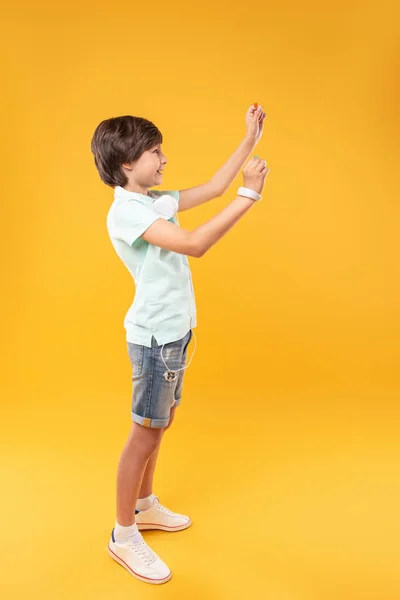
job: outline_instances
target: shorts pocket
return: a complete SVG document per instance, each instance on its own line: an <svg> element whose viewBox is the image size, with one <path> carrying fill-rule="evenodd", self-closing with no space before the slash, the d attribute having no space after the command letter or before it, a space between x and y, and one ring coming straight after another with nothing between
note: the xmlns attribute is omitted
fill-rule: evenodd
<svg viewBox="0 0 400 600"><path fill-rule="evenodd" d="M132 373L133 377L137 377L142 374L144 358L144 346L138 344L128 343L128 351L132 366Z"/></svg>

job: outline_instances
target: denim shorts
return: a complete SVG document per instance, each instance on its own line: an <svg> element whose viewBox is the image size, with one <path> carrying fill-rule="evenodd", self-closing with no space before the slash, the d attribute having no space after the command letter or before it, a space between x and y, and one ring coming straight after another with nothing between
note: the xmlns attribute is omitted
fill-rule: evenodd
<svg viewBox="0 0 400 600"><path fill-rule="evenodd" d="M145 346L127 342L128 352L132 367L133 394L132 399L132 420L141 425L154 428L162 428L168 426L171 407L180 405L185 371L173 372L186 366L187 350L193 334L192 329L180 340L162 345L157 344L156 339L152 335L151 348ZM168 368L166 368L161 356L161 348L164 360Z"/></svg>

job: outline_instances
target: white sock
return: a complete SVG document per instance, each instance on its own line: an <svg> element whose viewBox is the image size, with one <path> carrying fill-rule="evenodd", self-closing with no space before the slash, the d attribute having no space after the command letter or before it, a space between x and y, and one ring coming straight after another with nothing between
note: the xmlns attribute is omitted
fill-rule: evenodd
<svg viewBox="0 0 400 600"><path fill-rule="evenodd" d="M135 523L129 526L122 526L116 521L114 532L114 536L116 541L120 543L124 543L131 539L135 543L139 542L142 536L138 529L137 524Z"/></svg>
<svg viewBox="0 0 400 600"><path fill-rule="evenodd" d="M152 505L153 501L156 496L152 493L152 494L145 498L139 498L137 501L136 505L136 509L140 511L145 510L147 510Z"/></svg>

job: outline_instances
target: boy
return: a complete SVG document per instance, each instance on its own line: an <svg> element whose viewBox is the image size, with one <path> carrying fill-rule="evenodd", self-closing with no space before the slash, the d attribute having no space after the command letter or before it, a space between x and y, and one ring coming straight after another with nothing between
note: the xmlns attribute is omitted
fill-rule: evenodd
<svg viewBox="0 0 400 600"><path fill-rule="evenodd" d="M137 578L148 583L159 584L167 582L172 576L170 569L145 542L140 531L147 529L160 529L171 532L185 529L191 525L190 517L173 512L162 505L152 491L153 476L163 432L170 427L181 398L187 352L196 324L196 310L191 275L187 255L198 258L202 256L237 223L260 197L269 170L265 162L255 157L243 169L244 187L239 188L237 197L217 215L191 232L180 228L175 213L192 208L223 194L232 182L262 135L265 114L261 107L250 106L246 114L246 136L235 152L220 170L205 184L185 190L162 192L148 189L160 185L167 160L161 149L162 135L155 125L145 119L129 116L116 117L100 122L90 144L101 180L114 189L114 199L107 216L108 231L115 250L133 277L136 285L135 298L124 320L128 351L132 367L133 392L132 407L132 427L119 462L117 477L117 513L108 548L110 556Z"/></svg>

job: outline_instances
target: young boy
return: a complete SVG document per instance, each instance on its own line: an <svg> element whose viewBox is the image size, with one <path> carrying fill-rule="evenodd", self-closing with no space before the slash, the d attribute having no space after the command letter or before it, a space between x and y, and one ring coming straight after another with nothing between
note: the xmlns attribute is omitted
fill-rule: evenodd
<svg viewBox="0 0 400 600"><path fill-rule="evenodd" d="M132 427L119 462L117 477L117 510L115 526L112 530L108 548L110 556L141 581L156 584L166 583L172 576L170 569L145 542L140 531L148 529L159 529L171 532L184 529L192 525L189 517L172 511L162 505L153 493L152 481L163 432L170 427L181 398L188 346L196 326L196 310L191 275L187 255L200 258L243 217L261 196L269 169L264 161L254 157L243 170L244 187L239 188L237 197L225 208L210 220L191 231L180 228L175 212L187 210L223 194L235 178L262 135L265 114L261 106L251 106L246 113L246 136L232 156L207 183L187 190L162 192L148 189L160 185L167 160L161 149L162 135L155 125L145 119L129 116L116 117L100 122L90 144L101 181L114 189L114 199L107 216L107 227L114 248L134 279L136 288L134 301L127 313L124 322L128 352L132 366L133 393L132 406Z"/></svg>

